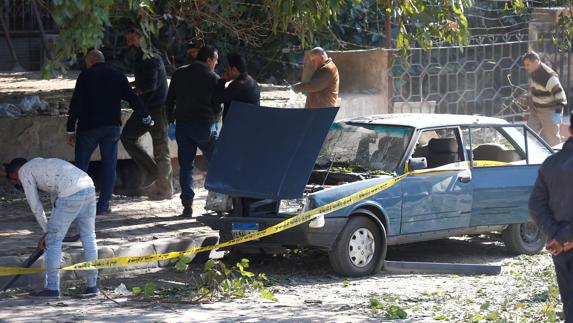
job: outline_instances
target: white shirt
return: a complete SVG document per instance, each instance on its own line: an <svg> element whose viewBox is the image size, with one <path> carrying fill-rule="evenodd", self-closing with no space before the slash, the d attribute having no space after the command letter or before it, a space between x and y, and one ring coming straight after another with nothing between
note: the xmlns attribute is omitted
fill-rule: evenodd
<svg viewBox="0 0 573 323"><path fill-rule="evenodd" d="M47 220L38 192L40 190L49 193L52 197L52 201L59 197L66 197L88 188L93 188L94 184L91 178L84 172L69 162L59 159L54 159L34 158L23 165L18 172L19 178L30 207L39 224L46 233L47 231Z"/></svg>

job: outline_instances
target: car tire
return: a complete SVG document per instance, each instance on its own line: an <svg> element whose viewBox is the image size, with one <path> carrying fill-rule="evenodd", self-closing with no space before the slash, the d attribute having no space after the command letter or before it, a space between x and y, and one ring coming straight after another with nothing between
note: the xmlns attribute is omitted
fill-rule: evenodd
<svg viewBox="0 0 573 323"><path fill-rule="evenodd" d="M339 235L333 247L329 253L329 258L331 266L336 273L343 276L354 277L366 276L379 271L382 266L386 252L386 234L384 228L380 228L373 220L365 216L359 215L351 217Z"/></svg>
<svg viewBox="0 0 573 323"><path fill-rule="evenodd" d="M502 239L504 242L506 247L511 253L532 255L537 254L542 251L547 241L547 239L534 222L530 221L526 223L514 224L509 225L502 233Z"/></svg>

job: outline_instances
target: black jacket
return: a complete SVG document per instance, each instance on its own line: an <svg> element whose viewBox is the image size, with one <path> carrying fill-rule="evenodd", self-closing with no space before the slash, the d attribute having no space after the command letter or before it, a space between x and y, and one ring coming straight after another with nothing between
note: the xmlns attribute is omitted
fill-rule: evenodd
<svg viewBox="0 0 573 323"><path fill-rule="evenodd" d="M136 88L144 93L141 96L141 98L148 109L155 109L164 105L166 98L168 89L167 78L164 64L159 54L152 51L150 58L144 59L142 51L139 53L135 61L135 68L134 72Z"/></svg>
<svg viewBox="0 0 573 323"><path fill-rule="evenodd" d="M177 121L177 123L207 125L213 124L216 120L216 115L221 112L221 105L212 103L212 97L217 85L218 77L204 62L197 61L189 65L184 66L176 70L172 76L167 98L166 105L167 118L170 123Z"/></svg>
<svg viewBox="0 0 573 323"><path fill-rule="evenodd" d="M570 137L563 145L563 149L559 152L547 158L539 170L539 173L529 200L529 208L531 216L536 223L547 236L550 240L555 239L562 244L566 241L573 241L573 137Z"/></svg>
<svg viewBox="0 0 573 323"><path fill-rule="evenodd" d="M236 79L231 82L228 87L224 88L226 83L222 78L218 82L217 87L214 93L213 100L214 103L219 104L224 103L223 120L224 120L228 112L228 110L232 101L237 101L256 105L260 105L260 91L258 83L249 75L247 73L243 73Z"/></svg>
<svg viewBox="0 0 573 323"><path fill-rule="evenodd" d="M67 125L67 132L75 132L77 123L77 131L84 131L92 129L110 126L121 126L121 100L127 101L132 109L137 113L143 117L149 114L146 108L132 90L125 75L103 63L97 63L87 70L81 72L77 80L70 104Z"/></svg>

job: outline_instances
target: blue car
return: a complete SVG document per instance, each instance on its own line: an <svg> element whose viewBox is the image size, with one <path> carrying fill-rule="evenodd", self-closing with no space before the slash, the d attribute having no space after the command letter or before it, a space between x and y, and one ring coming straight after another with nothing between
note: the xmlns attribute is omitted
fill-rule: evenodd
<svg viewBox="0 0 573 323"><path fill-rule="evenodd" d="M554 152L540 137L525 125L511 124L501 119L476 116L430 114L401 114L379 115L332 122L336 111L296 112L300 114L289 119L287 109L245 108L234 110L236 118L255 119L256 126L225 123L206 180L207 189L231 197L230 207L203 215L199 221L219 231L221 240L226 241L248 233L264 229L302 212L316 208L408 173L402 180L371 197L356 201L351 205L280 233L236 246L230 252L256 252L277 253L286 248L317 248L327 252L334 272L346 276L361 276L373 274L382 268L388 246L440 239L455 236L500 232L508 249L515 254L535 254L543 249L546 239L530 218L527 204L540 164Z"/></svg>

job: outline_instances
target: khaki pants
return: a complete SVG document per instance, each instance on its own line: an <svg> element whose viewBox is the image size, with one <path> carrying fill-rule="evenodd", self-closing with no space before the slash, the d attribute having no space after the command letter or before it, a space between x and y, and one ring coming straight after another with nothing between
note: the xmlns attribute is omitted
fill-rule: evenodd
<svg viewBox="0 0 573 323"><path fill-rule="evenodd" d="M540 135L550 146L554 146L560 144L561 140L559 132L559 125L553 123L553 114L557 108L552 107L542 108L538 108L532 107L530 110L530 114L527 121L527 125Z"/></svg>

